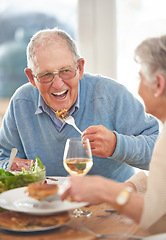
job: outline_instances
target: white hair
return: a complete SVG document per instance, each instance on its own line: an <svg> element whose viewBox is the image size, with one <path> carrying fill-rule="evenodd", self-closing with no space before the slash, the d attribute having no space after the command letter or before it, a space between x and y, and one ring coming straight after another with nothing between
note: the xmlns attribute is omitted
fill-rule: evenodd
<svg viewBox="0 0 166 240"><path fill-rule="evenodd" d="M147 83L148 84L150 84L153 88L153 84L156 80L156 75L160 73L161 74L166 78L166 36L160 36L162 37L150 38L149 38L143 41L135 50L134 57L135 61L141 65L141 70L145 77L146 77Z"/></svg>
<svg viewBox="0 0 166 240"><path fill-rule="evenodd" d="M41 46L45 46L49 44L56 44L57 42L57 37L58 37L64 40L69 48L73 54L74 61L77 62L80 58L76 44L74 40L64 31L57 28L52 28L54 29L46 29L38 31L36 34L34 34L29 43L27 47L27 66L34 72L36 60L35 51L39 45Z"/></svg>

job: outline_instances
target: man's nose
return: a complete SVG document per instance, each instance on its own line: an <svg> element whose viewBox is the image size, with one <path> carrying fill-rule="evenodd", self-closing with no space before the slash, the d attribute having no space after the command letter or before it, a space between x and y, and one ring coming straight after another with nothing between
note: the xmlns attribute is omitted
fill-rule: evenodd
<svg viewBox="0 0 166 240"><path fill-rule="evenodd" d="M60 78L58 74L55 74L53 79L52 84L53 87L58 89L62 87L64 83L62 79Z"/></svg>

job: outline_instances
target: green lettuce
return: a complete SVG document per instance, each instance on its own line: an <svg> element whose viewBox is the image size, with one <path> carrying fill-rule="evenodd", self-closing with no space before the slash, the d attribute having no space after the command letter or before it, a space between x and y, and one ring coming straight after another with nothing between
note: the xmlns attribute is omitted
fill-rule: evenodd
<svg viewBox="0 0 166 240"><path fill-rule="evenodd" d="M21 172L15 172L5 171L4 169L0 169L0 193L4 192L4 191L20 187L26 186L31 183L35 182L44 181L46 177L46 171L45 167L42 162L37 156L36 159L35 163L32 162L31 164L30 171L26 170L23 167Z"/></svg>

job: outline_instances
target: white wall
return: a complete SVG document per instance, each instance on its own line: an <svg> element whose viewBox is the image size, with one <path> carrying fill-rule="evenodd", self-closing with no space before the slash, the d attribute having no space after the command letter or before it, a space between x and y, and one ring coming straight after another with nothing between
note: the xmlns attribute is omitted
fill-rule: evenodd
<svg viewBox="0 0 166 240"><path fill-rule="evenodd" d="M117 75L117 48L116 43L117 39L116 28L116 7L115 0L78 0L78 39L79 47L81 54L85 59L86 63L85 64L85 71L92 73L96 73L104 75L116 79Z"/></svg>

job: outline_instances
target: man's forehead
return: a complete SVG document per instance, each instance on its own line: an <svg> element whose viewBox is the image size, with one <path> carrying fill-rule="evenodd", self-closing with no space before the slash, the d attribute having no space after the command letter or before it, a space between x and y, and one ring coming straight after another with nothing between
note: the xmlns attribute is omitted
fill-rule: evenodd
<svg viewBox="0 0 166 240"><path fill-rule="evenodd" d="M58 70L66 67L73 66L73 65L75 62L74 57L67 45L62 45L64 44L59 43L59 45L48 45L45 47L43 47L39 46L36 50L34 57L35 73L37 73L43 71L55 71L55 69Z"/></svg>

